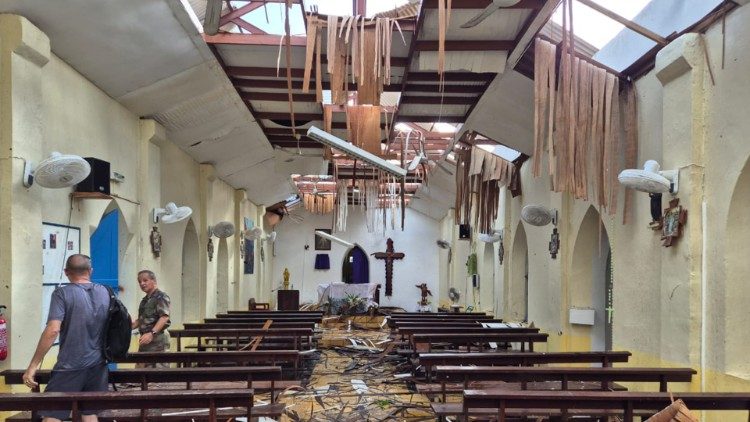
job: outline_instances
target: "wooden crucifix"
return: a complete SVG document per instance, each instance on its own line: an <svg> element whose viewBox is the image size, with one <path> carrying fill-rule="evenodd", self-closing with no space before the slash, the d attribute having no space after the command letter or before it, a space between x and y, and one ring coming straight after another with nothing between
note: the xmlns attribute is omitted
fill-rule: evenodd
<svg viewBox="0 0 750 422"><path fill-rule="evenodd" d="M406 254L399 252L394 252L393 241L390 237L387 240L387 247L385 252L378 252L371 254L377 259L381 259L385 261L385 275L386 285L385 296L389 297L392 296L393 263L394 260L399 260L404 258Z"/></svg>

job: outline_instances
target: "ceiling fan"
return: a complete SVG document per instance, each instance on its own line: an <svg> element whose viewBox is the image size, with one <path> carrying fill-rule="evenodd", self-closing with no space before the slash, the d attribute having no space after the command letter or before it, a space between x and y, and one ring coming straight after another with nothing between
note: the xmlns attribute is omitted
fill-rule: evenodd
<svg viewBox="0 0 750 422"><path fill-rule="evenodd" d="M491 4L490 4L481 12L477 16L460 26L464 29L474 27L480 23L493 13L499 9L504 8L511 7L519 3L521 0L492 0Z"/></svg>

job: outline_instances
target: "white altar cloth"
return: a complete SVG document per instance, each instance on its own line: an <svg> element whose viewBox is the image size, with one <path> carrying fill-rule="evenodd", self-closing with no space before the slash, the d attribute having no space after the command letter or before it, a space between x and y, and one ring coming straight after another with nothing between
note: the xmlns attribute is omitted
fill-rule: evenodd
<svg viewBox="0 0 750 422"><path fill-rule="evenodd" d="M317 287L318 298L318 304L321 305L327 303L331 299L343 299L348 295L356 295L367 300L366 307L374 306L378 306L374 299L375 294L378 285L376 283L356 284L348 284L341 282L321 284Z"/></svg>

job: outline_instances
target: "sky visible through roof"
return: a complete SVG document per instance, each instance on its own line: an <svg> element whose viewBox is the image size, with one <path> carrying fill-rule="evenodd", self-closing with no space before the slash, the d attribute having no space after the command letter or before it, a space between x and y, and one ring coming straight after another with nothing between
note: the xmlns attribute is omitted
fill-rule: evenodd
<svg viewBox="0 0 750 422"><path fill-rule="evenodd" d="M618 33L624 29L624 26L596 11L578 2L573 1L573 26L576 35L599 49L600 49L615 37ZM652 0L594 0L594 2L627 19L631 20ZM562 7L559 7L553 16L553 21L562 26Z"/></svg>

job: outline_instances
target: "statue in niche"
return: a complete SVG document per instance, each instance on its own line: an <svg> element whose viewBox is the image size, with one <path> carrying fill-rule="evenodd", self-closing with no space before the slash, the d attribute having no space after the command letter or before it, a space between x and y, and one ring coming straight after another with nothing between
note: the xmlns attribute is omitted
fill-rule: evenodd
<svg viewBox="0 0 750 422"><path fill-rule="evenodd" d="M207 251L209 262L212 262L213 257L214 253L214 246L212 240L212 238L209 238L207 246Z"/></svg>
<svg viewBox="0 0 750 422"><path fill-rule="evenodd" d="M240 240L240 257L244 262L245 256L245 241L244 237L241 237Z"/></svg>
<svg viewBox="0 0 750 422"><path fill-rule="evenodd" d="M155 258L159 258L161 253L162 245L162 238L157 226L153 226L152 230L150 234L150 241L152 252Z"/></svg>
<svg viewBox="0 0 750 422"><path fill-rule="evenodd" d="M552 259L556 259L556 257L559 251L559 246L560 246L558 229L557 228L553 228L553 232L551 236L551 239L549 243L549 251Z"/></svg>
<svg viewBox="0 0 750 422"><path fill-rule="evenodd" d="M283 279L282 290L289 290L289 286L290 284L289 280L290 278L290 274L288 268L285 268L284 272L283 273Z"/></svg>
<svg viewBox="0 0 750 422"><path fill-rule="evenodd" d="M499 265L501 265L503 264L504 256L504 250L503 239L501 238L499 243L498 246L498 257Z"/></svg>

